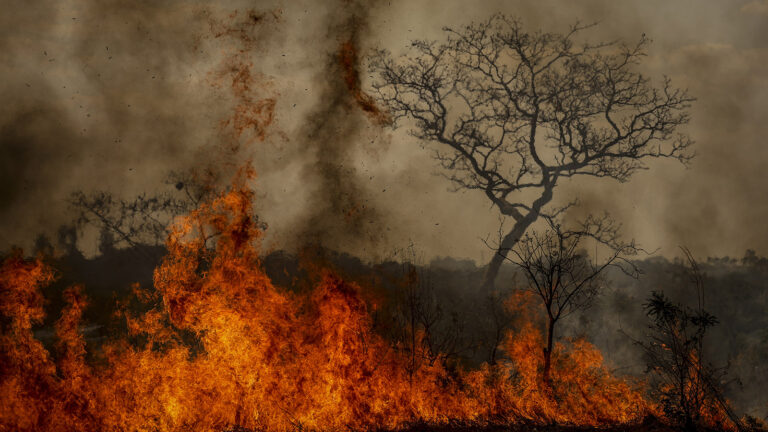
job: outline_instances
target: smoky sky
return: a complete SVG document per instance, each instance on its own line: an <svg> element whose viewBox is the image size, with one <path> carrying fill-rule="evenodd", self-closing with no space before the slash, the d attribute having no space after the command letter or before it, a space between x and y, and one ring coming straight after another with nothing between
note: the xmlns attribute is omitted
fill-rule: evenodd
<svg viewBox="0 0 768 432"><path fill-rule="evenodd" d="M264 140L244 143L243 160L250 157L256 169L257 212L267 224L268 248L294 248L313 241L375 259L412 242L426 257L451 256L484 261L491 255L481 239L498 230L498 215L481 194L452 191L431 157L431 144L419 142L402 130L393 131L374 122L352 96L338 57L343 43L355 49L363 91L367 82L364 53L377 47L403 54L412 39L441 39L443 26L459 27L497 12L519 16L530 30L562 31L575 21L599 23L586 36L592 40L634 40L645 34L654 41L641 67L655 81L666 75L697 98L687 131L696 142L696 156L687 168L671 161L653 161L627 183L584 179L561 185L555 197L563 202L579 196L583 213L609 211L622 223L624 234L659 254L674 255L678 245L687 245L697 256L740 255L749 247L768 254L768 204L765 199L768 153L765 149L768 77L768 1L658 1L629 2L481 1L469 8L461 1L218 2L214 7L206 2L26 2L6 0L0 20L0 94L0 247L28 246L39 232L53 232L73 217L65 199L74 191L107 190L124 197L161 190L169 173L206 162L221 137L219 124L237 102L222 82L222 66L234 52L250 65L263 96L276 98L275 120ZM212 36L212 23L251 9L271 17L244 30L253 43ZM83 250L94 250L94 244L83 242Z"/></svg>

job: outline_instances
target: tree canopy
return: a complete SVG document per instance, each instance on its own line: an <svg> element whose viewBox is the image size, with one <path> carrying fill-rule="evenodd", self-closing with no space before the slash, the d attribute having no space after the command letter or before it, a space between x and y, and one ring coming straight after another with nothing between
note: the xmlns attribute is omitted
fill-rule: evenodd
<svg viewBox="0 0 768 432"><path fill-rule="evenodd" d="M686 163L691 157L691 139L677 129L690 120L688 110L693 100L684 89L675 88L666 76L658 86L636 69L645 54L650 40L643 35L634 45L615 42L577 43L578 36L592 25L574 24L565 34L525 30L519 19L497 14L487 20L458 29L444 28L446 38L441 41L415 41L407 54L395 58L385 50L378 51L370 58L370 68L374 75L373 90L378 102L388 109L396 127L407 124L411 134L420 139L436 143L435 157L457 189L481 190L502 214L516 221L498 246L485 276L485 285L492 286L502 262L530 225L542 215L557 213L564 209L552 206L555 187L562 179L580 176L602 177L624 182L651 158L672 158ZM566 207L576 202L570 198Z"/></svg>

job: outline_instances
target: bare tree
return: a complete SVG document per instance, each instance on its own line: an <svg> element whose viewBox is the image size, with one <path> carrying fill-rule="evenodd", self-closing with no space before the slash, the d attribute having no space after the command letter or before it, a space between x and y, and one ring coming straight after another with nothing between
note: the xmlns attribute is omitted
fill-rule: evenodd
<svg viewBox="0 0 768 432"><path fill-rule="evenodd" d="M673 87L666 77L658 88L636 69L649 42L644 34L634 46L617 43L577 44L575 38L591 25L574 24L565 34L525 31L519 20L496 14L486 21L460 29L444 28L447 36L443 42L415 41L409 54L395 59L384 49L371 56L370 69L374 75L373 90L377 100L389 110L396 126L404 120L412 120L411 135L437 144L435 156L456 188L482 191L503 216L513 218L514 224L504 237L488 266L483 285L490 289L506 256L534 221L548 212L559 180L579 176L605 177L624 182L638 169L646 168L644 161L650 158L673 158L686 163L692 156L690 137L675 131L689 120L688 110L693 100L686 91Z"/></svg>
<svg viewBox="0 0 768 432"><path fill-rule="evenodd" d="M543 381L549 385L550 379L551 356L556 325L560 319L577 310L582 310L589 307L604 285L604 271L610 266L616 267L625 273L637 277L639 270L629 258L637 253L638 249L633 242L626 243L620 240L617 226L606 216L598 218L590 216L575 229L566 229L553 221L549 221L551 228L543 233L533 232L524 236L512 249L508 259L522 269L528 280L528 289L540 298L547 320L545 347L543 351L544 360ZM592 261L584 249L586 238L593 239L606 251L603 259L598 261L596 257Z"/></svg>
<svg viewBox="0 0 768 432"><path fill-rule="evenodd" d="M168 188L151 195L143 193L131 199L118 199L108 192L100 191L89 194L78 191L70 196L69 203L77 213L76 226L80 230L88 226L97 228L100 232L100 247L130 247L144 258L154 263L161 257L142 246L159 246L165 242L174 218L190 212L211 196L216 190L210 182L200 180L200 176L193 173L176 173L172 172L166 182Z"/></svg>

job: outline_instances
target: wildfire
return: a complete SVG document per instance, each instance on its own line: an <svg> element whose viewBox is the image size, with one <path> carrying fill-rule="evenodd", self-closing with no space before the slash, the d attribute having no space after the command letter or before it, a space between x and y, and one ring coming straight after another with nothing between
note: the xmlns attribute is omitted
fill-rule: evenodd
<svg viewBox="0 0 768 432"><path fill-rule="evenodd" d="M42 289L54 280L56 272L41 259L27 259L16 250L0 266L0 431L227 431L235 428L266 431L399 429L417 423L507 424L522 421L599 426L638 422L648 415L661 415L655 405L645 398L643 383L616 377L605 367L599 350L582 339L555 346L549 383L542 380L543 348L535 317L527 317L501 344L508 360L471 371L445 364L438 353L409 353L431 360L418 363L375 332L362 287L345 281L328 270L321 270L318 284L308 292L296 293L274 286L260 265L260 231L253 213L253 193L248 184L255 174L247 168L241 170L227 191L218 194L175 223L166 243L167 255L154 273L154 288L134 286L134 302L142 303L141 313L121 302L116 316L124 322L128 334L116 335L89 353L80 327L87 300L77 285L63 293L67 304L55 325L56 345L50 352L32 332L45 316ZM274 118L275 98L262 98L255 89L258 76L250 72L252 64L233 56L226 58L223 76L236 97L237 106L222 128L231 128L236 137L262 141ZM380 125L391 121L360 88L355 45L351 41L341 44L338 54L345 84L359 106ZM244 32L262 18L251 13L241 27L218 29L215 36L233 35L251 43ZM509 306L524 309L527 299L513 297Z"/></svg>
<svg viewBox="0 0 768 432"><path fill-rule="evenodd" d="M253 194L246 184L252 173L244 169L231 188L177 222L167 242L168 254L155 272L155 292L135 286L135 297L148 305L144 313L120 311L130 334L109 341L87 362L84 338L78 330L83 309L88 305L76 286L64 293L68 304L55 326L58 342L52 354L33 336L32 327L44 318L41 288L54 279L54 271L40 260L26 260L18 251L4 261L0 275L0 310L3 320L0 402L0 430L37 431L82 430L222 431L236 426L256 430L290 430L300 428L321 430L398 428L411 423L518 421L522 420L597 425L634 422L653 410L633 383L612 376L603 365L600 353L584 340L557 347L554 356L551 388L541 382L541 339L531 322L509 336L503 346L511 361L473 371L450 372L441 362L426 363L414 371L408 370L408 360L372 329L372 323L359 286L345 282L327 270L310 294L295 294L274 286L259 266L259 232L251 212Z"/></svg>

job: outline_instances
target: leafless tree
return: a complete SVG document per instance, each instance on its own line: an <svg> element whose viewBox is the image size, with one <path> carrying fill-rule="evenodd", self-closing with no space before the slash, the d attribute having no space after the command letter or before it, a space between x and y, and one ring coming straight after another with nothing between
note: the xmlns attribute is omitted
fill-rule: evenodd
<svg viewBox="0 0 768 432"><path fill-rule="evenodd" d="M497 14L485 21L459 29L445 28L445 41L415 41L409 54L395 58L385 50L378 51L370 58L370 69L374 76L372 87L378 102L388 109L396 126L410 119L411 135L436 144L435 156L456 188L482 191L501 214L514 220L490 262L483 283L486 288L492 288L505 257L526 231L540 216L548 213L559 180L580 176L605 177L624 182L637 170L646 168L645 161L650 158L672 158L686 163L693 155L688 149L693 143L687 135L676 131L689 120L688 108L693 100L686 91L673 87L667 77L657 86L636 70L650 41L644 35L633 45L612 42L593 44L575 42L579 35L592 25L575 24L564 34L526 31L518 19Z"/></svg>
<svg viewBox="0 0 768 432"><path fill-rule="evenodd" d="M88 194L78 190L70 196L69 203L77 213L76 225L80 230L87 226L98 228L100 232L100 247L130 247L144 258L154 262L160 258L143 246L155 246L162 245L168 236L174 217L187 214L212 195L215 189L206 183L197 180L195 176L188 173L171 173L167 181L167 189L151 194L142 193L131 199L118 199L110 192L100 191Z"/></svg>
<svg viewBox="0 0 768 432"><path fill-rule="evenodd" d="M618 228L608 216L598 217L589 216L574 229L567 229L550 219L550 229L540 233L535 231L525 235L511 250L507 259L521 268L528 279L528 289L540 298L547 321L545 347L543 351L544 360L543 379L545 383L550 384L550 370L555 328L560 319L575 311L588 308L605 284L604 271L610 267L615 267L631 276L638 276L639 270L629 258L641 250L632 242L623 242L619 236ZM604 254L602 259L590 258L584 249L586 239L593 239Z"/></svg>

